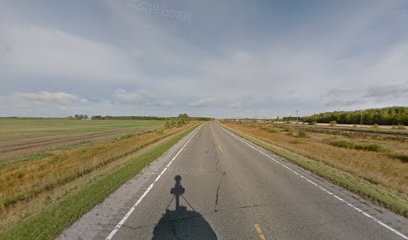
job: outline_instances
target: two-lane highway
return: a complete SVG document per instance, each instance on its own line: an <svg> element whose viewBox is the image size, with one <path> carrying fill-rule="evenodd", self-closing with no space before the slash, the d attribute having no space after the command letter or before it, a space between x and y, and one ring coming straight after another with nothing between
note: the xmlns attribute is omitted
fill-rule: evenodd
<svg viewBox="0 0 408 240"><path fill-rule="evenodd" d="M358 207L358 199L353 202L344 199L343 195L348 196L353 195L325 181L302 169L258 148L225 130L215 122L211 122L201 127L177 152L157 175L151 185L134 200L133 208L125 214L115 229L113 224L108 239L371 239L405 239L408 223L404 218L399 219L398 226L394 226L391 218L390 223L382 221L367 210ZM387 213L384 218L393 217L393 213Z"/></svg>

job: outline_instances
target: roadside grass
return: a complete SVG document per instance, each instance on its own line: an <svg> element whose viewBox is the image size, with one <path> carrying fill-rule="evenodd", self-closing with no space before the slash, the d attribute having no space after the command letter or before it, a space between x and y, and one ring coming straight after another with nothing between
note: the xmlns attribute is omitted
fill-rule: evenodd
<svg viewBox="0 0 408 240"><path fill-rule="evenodd" d="M283 130L288 133L287 134L287 135L300 138L309 138L309 135L306 130L302 129L298 129L294 127L289 127ZM275 131L269 131L269 133L277 133L276 129ZM263 129L261 128L260 128L261 130Z"/></svg>
<svg viewBox="0 0 408 240"><path fill-rule="evenodd" d="M396 154L396 155L393 156L398 159L402 162L404 163L408 163L408 155L401 154L401 155Z"/></svg>
<svg viewBox="0 0 408 240"><path fill-rule="evenodd" d="M39 153L35 153L24 159L27 160L40 160L44 158L49 157L53 155L52 153L44 152L37 152Z"/></svg>
<svg viewBox="0 0 408 240"><path fill-rule="evenodd" d="M330 144L330 145L343 148L352 149L369 151L378 152L385 152L388 150L383 147L377 144L363 144L355 143L348 141L342 140L338 140L336 141L331 141L327 143Z"/></svg>
<svg viewBox="0 0 408 240"><path fill-rule="evenodd" d="M308 138L309 136L306 131L302 130L298 131L297 137L304 138Z"/></svg>
<svg viewBox="0 0 408 240"><path fill-rule="evenodd" d="M120 140L118 141L128 139L135 136L135 134L129 134L122 136L115 139L116 140Z"/></svg>
<svg viewBox="0 0 408 240"><path fill-rule="evenodd" d="M267 123L257 123L258 127L261 128L272 127L276 129L282 129L287 132L289 128L295 128L302 129L308 132L313 133L319 133L350 137L381 140L387 140L408 141L408 132L402 128L398 128L396 124L393 128L385 129L386 128L363 127L357 127L357 125L343 126L331 126L313 125L313 123L298 125L278 123ZM246 121L239 122L247 127L251 127L253 123Z"/></svg>
<svg viewBox="0 0 408 240"><path fill-rule="evenodd" d="M261 130L264 130L270 133L274 133L278 132L278 130L274 128L268 127L260 127Z"/></svg>
<svg viewBox="0 0 408 240"><path fill-rule="evenodd" d="M359 152L358 150L337 148L339 150L332 149L330 145L323 146L323 143L310 143L313 139L307 142L302 140L302 144L298 145L300 138L296 144L286 134L270 134L264 133L236 124L223 123L223 126L243 137L293 162L298 165L315 173L333 182L367 198L378 204L388 208L403 216L408 217L408 192L404 189L407 189L407 165L391 157L386 156L387 154L376 152Z"/></svg>
<svg viewBox="0 0 408 240"><path fill-rule="evenodd" d="M21 157L17 157L0 160L0 168L1 168L8 165L19 163L26 161L40 160L54 155L51 151L39 151L41 152L37 152Z"/></svg>
<svg viewBox="0 0 408 240"><path fill-rule="evenodd" d="M137 157L129 163L115 170L109 174L93 181L90 181L87 185L83 186L78 190L72 192L65 196L64 200L51 206L28 218L19 224L9 228L0 232L0 239L53 239L66 227L73 223L94 206L102 201L111 193L121 185L139 173L143 168L163 154L180 140L194 129L198 125L194 125L185 130L181 131L170 137L163 143L153 148L140 156Z"/></svg>

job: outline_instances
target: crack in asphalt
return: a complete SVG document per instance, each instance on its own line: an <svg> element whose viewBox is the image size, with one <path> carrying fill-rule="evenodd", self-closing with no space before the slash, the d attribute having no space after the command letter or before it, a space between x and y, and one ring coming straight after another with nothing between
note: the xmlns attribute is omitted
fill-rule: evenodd
<svg viewBox="0 0 408 240"><path fill-rule="evenodd" d="M214 212L218 212L217 207L219 196L219 194L220 188L226 174L226 171L223 171L219 169L219 164L220 158L219 160L216 148L216 145L214 144L213 143L214 155L216 162L215 169L218 173L222 174L222 175L217 187L215 199L215 203Z"/></svg>

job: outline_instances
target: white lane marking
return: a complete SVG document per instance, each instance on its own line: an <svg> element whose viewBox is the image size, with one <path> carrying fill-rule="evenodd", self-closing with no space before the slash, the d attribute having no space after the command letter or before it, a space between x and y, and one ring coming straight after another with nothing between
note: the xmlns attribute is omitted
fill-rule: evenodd
<svg viewBox="0 0 408 240"><path fill-rule="evenodd" d="M242 142L256 151L267 157L283 167L287 169L296 175L302 178L311 184L317 187L335 198L340 201L344 203L358 212L369 218L383 227L389 230L404 239L408 240L408 236L407 236L378 219L366 212L352 204L323 187L309 179L308 178L289 167L277 160L260 150L260 149L256 148L247 142L228 131L226 131L222 126L221 128L222 130Z"/></svg>
<svg viewBox="0 0 408 240"><path fill-rule="evenodd" d="M203 125L199 127L187 141L181 148L174 156L171 160L156 178L150 185L142 195L136 202L129 210L126 214L111 232L105 239L106 240L111 240L117 232L122 226L129 217L140 203L153 187L155 184L165 172L169 167L171 164L177 157L190 141L193 138Z"/></svg>

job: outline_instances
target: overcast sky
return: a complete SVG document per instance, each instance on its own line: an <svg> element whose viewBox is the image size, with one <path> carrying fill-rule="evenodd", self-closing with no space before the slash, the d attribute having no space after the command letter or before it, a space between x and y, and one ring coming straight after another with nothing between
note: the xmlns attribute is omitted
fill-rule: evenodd
<svg viewBox="0 0 408 240"><path fill-rule="evenodd" d="M76 114L101 115L150 115L169 116L184 112L190 115L221 117L270 117L294 115L297 109L303 115L330 110L346 110L397 105L408 105L408 0L392 0L291 1L255 0L207 0L203 1L177 0L35 1L2 0L0 4L0 116L64 116Z"/></svg>

